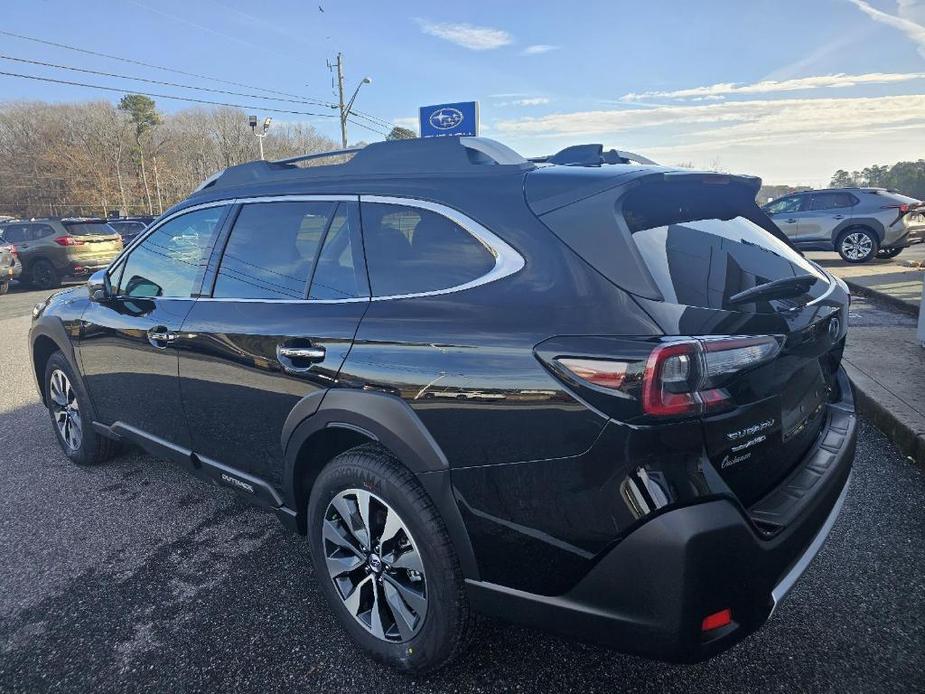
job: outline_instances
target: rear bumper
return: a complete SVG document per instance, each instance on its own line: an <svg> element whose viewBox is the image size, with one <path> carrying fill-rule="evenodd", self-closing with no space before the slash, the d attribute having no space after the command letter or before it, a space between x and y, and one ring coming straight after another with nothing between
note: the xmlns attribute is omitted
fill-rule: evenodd
<svg viewBox="0 0 925 694"><path fill-rule="evenodd" d="M856 444L857 426L850 386L843 371L839 371L842 401L829 405L825 427L799 466L778 488L747 510L731 499L712 499L655 515L601 556L592 569L567 593L552 596L540 595L471 579L466 583L473 606L485 613L612 646L626 652L677 662L695 662L719 653L760 627L767 620L821 548L844 502ZM705 616L729 608L732 612L732 624L706 633L700 627ZM786 524L774 534L761 530L776 525L775 521Z"/></svg>
<svg viewBox="0 0 925 694"><path fill-rule="evenodd" d="M893 248L903 248L920 243L925 242L925 226L916 226L907 229L900 237L891 242L883 244L882 248L886 249Z"/></svg>

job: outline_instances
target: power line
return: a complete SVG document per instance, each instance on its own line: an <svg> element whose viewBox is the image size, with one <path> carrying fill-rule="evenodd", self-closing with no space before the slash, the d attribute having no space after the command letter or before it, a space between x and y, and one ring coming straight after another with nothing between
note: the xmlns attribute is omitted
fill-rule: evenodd
<svg viewBox="0 0 925 694"><path fill-rule="evenodd" d="M12 37L37 43L95 56L196 78L255 90L286 97L301 99L303 103L308 103L330 107L337 107L332 102L266 88L228 80L192 72L113 55L52 41L41 39L35 37L8 31L0 30L0 35ZM356 116L385 127L391 128L395 124L367 113L354 111Z"/></svg>
<svg viewBox="0 0 925 694"><path fill-rule="evenodd" d="M160 85L228 95L267 100L281 101L291 103L313 105L324 105L313 101L265 96L184 84L157 80L146 78L94 70L16 57L0 54L0 59L11 61L101 76L118 78Z"/></svg>
<svg viewBox="0 0 925 694"><path fill-rule="evenodd" d="M139 94L155 98L169 99L204 104L230 107L251 110L260 110L286 114L331 118L335 118L337 114L318 113L272 108L264 106L258 106L238 104L156 93L144 92L133 90L85 83L9 72L0 71L0 75L9 76L40 81L102 90L124 94Z"/></svg>

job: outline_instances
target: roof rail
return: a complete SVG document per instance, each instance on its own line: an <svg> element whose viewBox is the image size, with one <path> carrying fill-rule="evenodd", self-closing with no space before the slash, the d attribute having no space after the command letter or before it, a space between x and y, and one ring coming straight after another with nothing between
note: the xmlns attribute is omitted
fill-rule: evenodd
<svg viewBox="0 0 925 694"><path fill-rule="evenodd" d="M271 163L278 164L291 164L303 161L311 160L349 154L353 154L362 150L362 147L355 147L318 153L310 153L282 159L274 160Z"/></svg>
<svg viewBox="0 0 925 694"><path fill-rule="evenodd" d="M635 153L613 149L604 152L603 144L585 144L569 146L552 155L530 158L529 161L537 163L547 163L574 166L600 166L606 164L627 164L633 162L646 165L656 165L656 162Z"/></svg>
<svg viewBox="0 0 925 694"><path fill-rule="evenodd" d="M377 142L362 147L307 154L274 161L259 160L227 168L206 179L194 192L254 183L324 177L471 173L475 167L491 168L498 174L535 167L515 151L496 141L478 137L441 137ZM296 167L297 162L353 154L349 161L310 167Z"/></svg>

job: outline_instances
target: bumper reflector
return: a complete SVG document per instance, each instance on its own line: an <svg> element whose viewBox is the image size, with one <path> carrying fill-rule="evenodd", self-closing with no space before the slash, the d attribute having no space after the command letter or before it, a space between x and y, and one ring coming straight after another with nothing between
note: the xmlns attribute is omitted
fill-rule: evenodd
<svg viewBox="0 0 925 694"><path fill-rule="evenodd" d="M702 622L702 631L707 632L727 626L732 622L732 614L731 609L729 608L713 613L704 618Z"/></svg>

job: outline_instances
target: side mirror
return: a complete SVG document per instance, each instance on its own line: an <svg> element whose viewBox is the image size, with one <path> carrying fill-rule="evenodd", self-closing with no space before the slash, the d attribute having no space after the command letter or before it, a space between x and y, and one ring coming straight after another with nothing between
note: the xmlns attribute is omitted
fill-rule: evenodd
<svg viewBox="0 0 925 694"><path fill-rule="evenodd" d="M88 293L92 301L100 303L107 301L111 296L111 286L108 272L104 269L93 273L87 280Z"/></svg>

